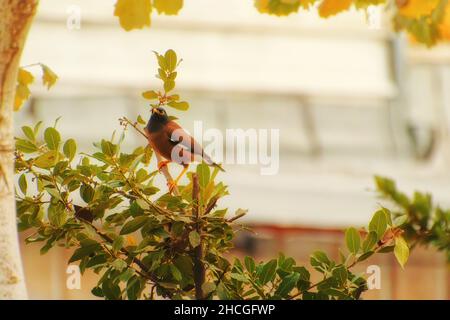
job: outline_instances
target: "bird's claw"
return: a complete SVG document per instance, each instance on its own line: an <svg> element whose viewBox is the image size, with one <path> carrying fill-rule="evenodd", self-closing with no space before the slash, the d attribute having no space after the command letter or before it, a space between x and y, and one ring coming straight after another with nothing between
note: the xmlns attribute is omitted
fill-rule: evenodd
<svg viewBox="0 0 450 320"><path fill-rule="evenodd" d="M160 171L165 167L167 167L167 166L170 161L160 161L162 162L158 162L157 167L159 172Z"/></svg>
<svg viewBox="0 0 450 320"><path fill-rule="evenodd" d="M176 182L172 180L173 181L168 181L167 184L169 191L169 192L171 195L177 186L177 183Z"/></svg>

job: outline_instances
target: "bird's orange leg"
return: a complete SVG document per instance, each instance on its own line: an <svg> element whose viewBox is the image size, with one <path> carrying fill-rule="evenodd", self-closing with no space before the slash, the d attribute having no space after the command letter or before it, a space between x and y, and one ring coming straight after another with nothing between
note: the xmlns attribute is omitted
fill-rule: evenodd
<svg viewBox="0 0 450 320"><path fill-rule="evenodd" d="M186 172L188 171L189 165L186 165L183 169L182 171L176 179L172 181L169 181L167 184L169 188L169 192L172 193L172 192L177 185L179 181Z"/></svg>
<svg viewBox="0 0 450 320"><path fill-rule="evenodd" d="M166 160L158 162L157 169L158 167L158 171L161 171L161 169L167 166L171 161L169 160Z"/></svg>

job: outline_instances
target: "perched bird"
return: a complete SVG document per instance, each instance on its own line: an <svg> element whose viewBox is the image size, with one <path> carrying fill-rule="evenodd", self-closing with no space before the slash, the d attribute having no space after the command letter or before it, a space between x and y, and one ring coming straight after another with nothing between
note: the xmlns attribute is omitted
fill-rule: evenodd
<svg viewBox="0 0 450 320"><path fill-rule="evenodd" d="M171 162L177 163L183 166L184 168L178 177L173 181L169 182L169 191L171 192L188 169L190 163L198 160L203 161L210 166L216 167L222 171L225 171L220 165L216 163L206 154L201 146L181 127L177 123L170 119L165 110L162 107L152 108L152 113L145 129L148 141L153 150L161 156L164 160L158 163L159 170Z"/></svg>

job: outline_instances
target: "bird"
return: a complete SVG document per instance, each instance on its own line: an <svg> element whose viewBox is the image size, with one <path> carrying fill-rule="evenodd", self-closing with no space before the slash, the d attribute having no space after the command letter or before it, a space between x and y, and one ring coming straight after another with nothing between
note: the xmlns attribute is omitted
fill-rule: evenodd
<svg viewBox="0 0 450 320"><path fill-rule="evenodd" d="M215 167L224 172L225 172L221 165L213 161L211 157L205 153L203 149L199 143L179 125L174 121L170 119L165 109L161 107L153 107L151 113L149 120L144 130L149 144L156 153L160 155L163 160L158 162L158 171L172 162L178 163L184 167L182 171L174 181L169 181L168 184L170 194L172 192L182 177L187 171L190 163L200 159L210 166Z"/></svg>

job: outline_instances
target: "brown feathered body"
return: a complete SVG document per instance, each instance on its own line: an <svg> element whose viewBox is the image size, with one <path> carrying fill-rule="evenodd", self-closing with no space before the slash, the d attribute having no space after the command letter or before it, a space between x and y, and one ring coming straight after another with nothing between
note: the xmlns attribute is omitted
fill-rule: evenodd
<svg viewBox="0 0 450 320"><path fill-rule="evenodd" d="M217 167L221 170L224 171L221 166L215 163L204 151L200 144L181 127L174 121L169 119L164 109L160 108L156 108L153 112L147 125L146 130L148 141L151 147L160 155L167 160L186 166L192 162L203 159L208 165Z"/></svg>

